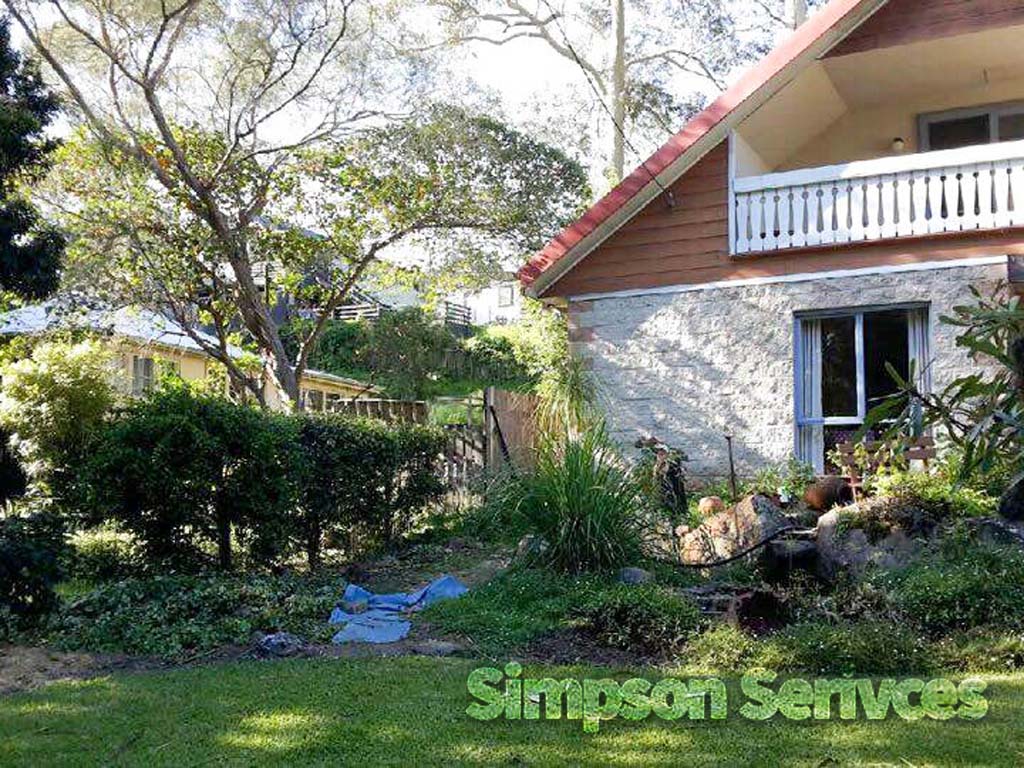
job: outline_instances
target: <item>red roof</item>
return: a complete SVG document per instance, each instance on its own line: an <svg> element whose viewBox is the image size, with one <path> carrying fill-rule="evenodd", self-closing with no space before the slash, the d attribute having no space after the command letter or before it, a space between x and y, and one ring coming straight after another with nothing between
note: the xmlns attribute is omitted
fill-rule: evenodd
<svg viewBox="0 0 1024 768"><path fill-rule="evenodd" d="M725 91L709 106L691 120L646 161L638 167L573 223L569 225L518 271L517 275L523 286L529 286L545 272L562 259L578 244L651 183L652 179L678 160L704 136L749 98L866 0L833 0L812 16L756 65L744 73L735 84Z"/></svg>

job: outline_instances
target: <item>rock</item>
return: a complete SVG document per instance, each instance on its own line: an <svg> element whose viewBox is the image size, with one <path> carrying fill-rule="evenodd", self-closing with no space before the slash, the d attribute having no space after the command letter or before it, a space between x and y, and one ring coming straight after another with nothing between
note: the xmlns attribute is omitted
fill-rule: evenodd
<svg viewBox="0 0 1024 768"><path fill-rule="evenodd" d="M1022 477L1009 485L1004 491L1000 499L998 511L999 515L1006 520L1015 521L1020 521L1024 520L1024 477Z"/></svg>
<svg viewBox="0 0 1024 768"><path fill-rule="evenodd" d="M429 639L410 645L409 650L415 654L427 656L450 656L458 653L462 651L463 647L457 643L448 641L432 639Z"/></svg>
<svg viewBox="0 0 1024 768"><path fill-rule="evenodd" d="M846 505L854 502L852 489L845 479L837 476L826 476L812 483L805 491L803 499L807 506L818 512L825 512L838 505Z"/></svg>
<svg viewBox="0 0 1024 768"><path fill-rule="evenodd" d="M923 538L912 538L901 528L891 527L881 536L876 535L871 539L863 529L840 526L842 509L834 509L819 517L817 526L818 573L825 578L832 579L841 573L848 573L854 576L861 576L870 565L886 569L898 568L908 563L920 553L925 543Z"/></svg>
<svg viewBox="0 0 1024 768"><path fill-rule="evenodd" d="M522 537L518 543L514 557L518 561L527 561L532 560L543 554L547 549L547 543L539 536L532 534L527 534Z"/></svg>
<svg viewBox="0 0 1024 768"><path fill-rule="evenodd" d="M651 580L651 574L647 571L643 569L635 567L624 567L618 572L617 579L620 583L631 585L646 583Z"/></svg>
<svg viewBox="0 0 1024 768"><path fill-rule="evenodd" d="M983 517L979 518L968 519L966 523L976 538L982 543L999 547L1014 547L1024 550L1024 523L1011 521L996 517Z"/></svg>
<svg viewBox="0 0 1024 768"><path fill-rule="evenodd" d="M701 525L686 532L679 540L680 556L683 562L692 563L712 562L730 557L768 537L789 524L779 508L767 497L760 495L745 497L733 507L710 517Z"/></svg>
<svg viewBox="0 0 1024 768"><path fill-rule="evenodd" d="M700 499L698 503L698 512L702 518L706 518L724 511L726 507L724 502L719 496L705 496Z"/></svg>
<svg viewBox="0 0 1024 768"><path fill-rule="evenodd" d="M285 632L279 632L268 635L263 635L255 643L257 651L266 656L285 657L296 655L304 649L305 645L302 639L292 634Z"/></svg>

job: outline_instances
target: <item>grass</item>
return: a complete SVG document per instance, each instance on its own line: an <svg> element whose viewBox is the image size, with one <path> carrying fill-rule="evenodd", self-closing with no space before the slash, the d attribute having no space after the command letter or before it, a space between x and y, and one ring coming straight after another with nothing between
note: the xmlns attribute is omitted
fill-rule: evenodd
<svg viewBox="0 0 1024 768"><path fill-rule="evenodd" d="M0 764L15 766L143 765L147 766L240 765L474 765L741 766L900 765L905 766L1020 765L1024 758L1024 676L990 678L988 717L978 721L906 721L892 718L879 722L750 722L738 718L717 722L605 722L598 734L584 734L579 722L473 721L463 713L468 700L464 680L475 664L466 660L405 658L368 660L302 660L273 663L252 662L113 677L78 683L58 683L33 693L0 698ZM605 670L546 670L557 676L604 676Z"/></svg>
<svg viewBox="0 0 1024 768"><path fill-rule="evenodd" d="M455 636L469 642L476 652L494 657L524 645L550 630L565 626L572 607L581 603L600 583L593 577L567 577L540 570L523 570L504 573L456 601L436 603L425 611L423 616L439 633Z"/></svg>

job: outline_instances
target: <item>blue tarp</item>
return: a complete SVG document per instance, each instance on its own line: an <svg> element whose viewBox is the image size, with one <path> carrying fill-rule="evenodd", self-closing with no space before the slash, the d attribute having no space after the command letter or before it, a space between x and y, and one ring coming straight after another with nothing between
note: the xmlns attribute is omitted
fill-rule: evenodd
<svg viewBox="0 0 1024 768"><path fill-rule="evenodd" d="M352 642L385 643L395 642L404 638L409 632L411 625L404 617L409 613L441 600L457 598L468 590L458 579L446 574L417 591L410 593L395 593L378 595L353 584L347 586L340 605L333 610L329 619L329 624L344 624L343 628L333 636L333 642L337 644ZM341 605L348 607L365 602L366 610L359 612L346 612Z"/></svg>

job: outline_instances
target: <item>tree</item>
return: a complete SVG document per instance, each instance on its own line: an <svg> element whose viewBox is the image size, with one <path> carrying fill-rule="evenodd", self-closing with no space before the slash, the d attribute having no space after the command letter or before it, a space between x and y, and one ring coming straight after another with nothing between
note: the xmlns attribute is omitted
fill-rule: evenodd
<svg viewBox="0 0 1024 768"><path fill-rule="evenodd" d="M192 331L201 322L215 328L216 345L192 335L207 353L224 364L233 382L262 399L262 380L269 380L295 404L306 360L332 310L344 301L366 268L400 240L431 230L477 229L498 238L543 218L549 235L564 197L575 203L583 194L567 159L557 170L571 171L552 190L524 174L537 171L525 154L489 182L505 184L500 190L463 175L450 195L438 170L459 167L471 172L488 160L507 160L497 144L489 158L477 158L473 131L449 133L436 119L394 120L396 107L410 93L399 73L408 63L380 40L393 4L368 4L350 0L250 0L240 3L201 3L196 0L142 4L51 1L58 23L49 29L36 18L33 2L2 0L56 76L87 130L89 148L65 156L78 196L62 208L81 244L76 250L112 260L104 272L114 286L146 296ZM283 289L302 292L317 317L291 360L274 319L268 277ZM434 157L413 157L386 176L375 174L371 162L389 162L393 141L412 148L412 137L431 137ZM263 375L251 376L232 356L229 343L240 331L259 351ZM323 238L299 226L310 212L331 211L339 217ZM499 133L465 114L446 124ZM481 206L467 204L478 191L492 206L481 219Z"/></svg>
<svg viewBox="0 0 1024 768"><path fill-rule="evenodd" d="M49 155L56 145L55 140L45 137L45 131L59 110L57 97L46 88L35 63L25 59L11 47L9 19L0 19L0 289L12 292L26 298L39 298L49 293L56 287L65 238L57 231L41 222L37 211L19 192L19 185L36 179L47 166Z"/></svg>
<svg viewBox="0 0 1024 768"><path fill-rule="evenodd" d="M587 97L599 101L599 120L608 139L606 174L612 184L623 178L627 148L634 141L659 143L704 104L700 88L722 89L729 71L766 53L774 31L782 26L781 9L774 0L727 4L717 0L630 0L488 0L431 0L442 11L449 42L503 45L525 40L538 40L579 69L588 82ZM691 92L678 98L679 78L689 84Z"/></svg>

